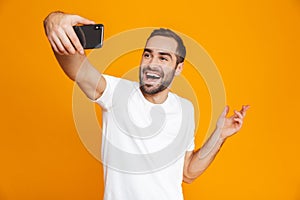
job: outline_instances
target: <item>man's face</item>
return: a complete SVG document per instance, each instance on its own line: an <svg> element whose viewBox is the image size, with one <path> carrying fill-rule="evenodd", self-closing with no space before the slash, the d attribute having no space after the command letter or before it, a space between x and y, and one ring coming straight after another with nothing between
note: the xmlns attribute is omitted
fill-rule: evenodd
<svg viewBox="0 0 300 200"><path fill-rule="evenodd" d="M143 53L141 62L140 67L140 86L143 93L150 94L156 94L166 89L171 83L174 77L175 73L179 74L182 69L182 63L178 64L178 66L176 69L176 56L177 42L172 38L161 36L155 36L150 38L147 43Z"/></svg>

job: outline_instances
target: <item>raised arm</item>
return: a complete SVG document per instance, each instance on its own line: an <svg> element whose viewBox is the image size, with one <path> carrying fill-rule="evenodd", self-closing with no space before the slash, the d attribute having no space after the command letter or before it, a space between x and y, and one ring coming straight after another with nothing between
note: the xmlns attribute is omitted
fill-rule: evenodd
<svg viewBox="0 0 300 200"><path fill-rule="evenodd" d="M94 22L77 15L68 14L59 11L50 13L45 19L44 22L44 26L45 32L50 43L53 51L57 60L64 72L71 80L75 81L86 95L91 99L95 100L101 96L106 86L105 80L101 74L94 68L88 60L78 38L73 30L73 26L79 24L94 24Z"/></svg>
<svg viewBox="0 0 300 200"><path fill-rule="evenodd" d="M242 109L239 111L234 111L234 115L227 117L230 107L226 106L223 112L220 116L217 123L216 129L204 145L203 147L193 152L187 152L185 156L184 170L183 177L183 182L190 183L203 173L208 167L212 162L219 151L221 147L227 138L231 136L237 132L241 129L246 112L249 108L248 104L247 106L242 106Z"/></svg>

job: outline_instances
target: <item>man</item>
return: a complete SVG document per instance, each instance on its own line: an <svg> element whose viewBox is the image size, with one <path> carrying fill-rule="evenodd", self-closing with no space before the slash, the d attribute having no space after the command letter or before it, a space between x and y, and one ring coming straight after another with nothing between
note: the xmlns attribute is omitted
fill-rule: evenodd
<svg viewBox="0 0 300 200"><path fill-rule="evenodd" d="M213 160L226 139L241 129L244 117L249 106L242 106L241 111L234 111L233 116L226 117L230 109L226 106L218 121L214 132L202 148L194 150L193 138L189 137L194 131L193 107L190 102L170 92L169 88L174 77L180 74L183 69L184 58L186 53L182 40L178 35L167 29L158 29L153 31L146 43L141 61L139 77L141 83L137 83L106 75L100 74L88 61L72 27L77 24L94 24L94 22L76 15L66 14L59 12L53 12L48 15L44 22L45 31L57 60L67 76L78 84L82 91L92 100L100 105L103 110L103 135L106 139L102 147L102 153L104 165L105 188L104 199L154 200L152 199L168 200L183 199L181 185L182 181L190 183L203 173ZM126 96L121 102L115 95ZM159 151L164 148L167 151Z"/></svg>

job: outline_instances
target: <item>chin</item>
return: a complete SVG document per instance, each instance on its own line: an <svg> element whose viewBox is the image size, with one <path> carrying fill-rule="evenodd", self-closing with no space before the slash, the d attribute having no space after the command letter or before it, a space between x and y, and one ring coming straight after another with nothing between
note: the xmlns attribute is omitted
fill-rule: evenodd
<svg viewBox="0 0 300 200"><path fill-rule="evenodd" d="M166 89L168 87L163 86L165 85L160 85L156 87L150 86L150 87L145 85L141 85L140 87L141 91L145 94L152 95L157 94L162 91Z"/></svg>

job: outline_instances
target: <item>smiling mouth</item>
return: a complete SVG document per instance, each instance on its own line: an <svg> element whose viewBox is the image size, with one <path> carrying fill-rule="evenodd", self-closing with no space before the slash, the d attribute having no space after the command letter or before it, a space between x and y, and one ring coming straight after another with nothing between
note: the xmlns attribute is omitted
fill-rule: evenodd
<svg viewBox="0 0 300 200"><path fill-rule="evenodd" d="M145 74L147 79L149 79L156 80L161 78L161 76L157 74L149 72L146 72Z"/></svg>

